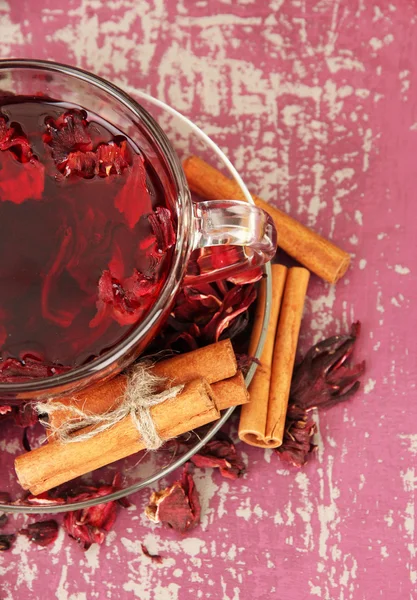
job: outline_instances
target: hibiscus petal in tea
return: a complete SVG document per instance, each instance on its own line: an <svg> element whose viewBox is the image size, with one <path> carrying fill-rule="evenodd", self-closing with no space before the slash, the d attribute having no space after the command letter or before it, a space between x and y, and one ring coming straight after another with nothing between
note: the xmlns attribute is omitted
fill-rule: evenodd
<svg viewBox="0 0 417 600"><path fill-rule="evenodd" d="M5 96L0 101L0 381L16 381L54 374L86 363L118 344L147 313L161 290L168 272L175 242L175 216L166 201L161 181L144 154L133 141L109 123L82 108L42 98Z"/></svg>

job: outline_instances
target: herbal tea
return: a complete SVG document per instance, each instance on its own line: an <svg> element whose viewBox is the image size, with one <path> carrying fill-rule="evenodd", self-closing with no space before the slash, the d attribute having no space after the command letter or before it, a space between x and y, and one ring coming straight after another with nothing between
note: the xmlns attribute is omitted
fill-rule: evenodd
<svg viewBox="0 0 417 600"><path fill-rule="evenodd" d="M45 377L86 363L118 344L149 310L163 285L169 268L175 239L174 215L165 200L164 190L158 176L145 156L132 140L100 117L81 108L40 98L8 96L0 99L0 382Z"/></svg>

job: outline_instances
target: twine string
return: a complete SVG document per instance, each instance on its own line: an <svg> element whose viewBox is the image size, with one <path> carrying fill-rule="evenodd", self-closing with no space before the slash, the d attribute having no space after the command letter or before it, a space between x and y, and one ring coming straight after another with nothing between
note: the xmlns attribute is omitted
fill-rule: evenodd
<svg viewBox="0 0 417 600"><path fill-rule="evenodd" d="M163 441L157 432L151 412L151 408L177 396L183 390L184 384L165 388L169 382L166 378L153 374L151 368L154 364L149 361L139 361L128 374L127 381L127 386L122 399L115 408L101 414L94 414L73 404L70 408L72 418L58 426L54 426L49 418L47 426L56 439L63 443L71 443L89 440L100 433L109 429L125 418L130 415L135 426L147 449L156 450L162 445ZM46 402L39 402L35 406L38 413L49 417L62 410L68 411L68 406L56 400L50 400ZM74 435L74 432L88 428L85 432Z"/></svg>

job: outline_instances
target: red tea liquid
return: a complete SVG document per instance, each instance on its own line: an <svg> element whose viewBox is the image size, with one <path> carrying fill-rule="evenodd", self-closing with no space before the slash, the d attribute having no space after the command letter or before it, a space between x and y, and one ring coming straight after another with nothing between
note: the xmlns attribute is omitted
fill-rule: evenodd
<svg viewBox="0 0 417 600"><path fill-rule="evenodd" d="M151 308L166 278L175 241L173 217L160 181L148 160L129 138L99 117L80 108L41 99L10 97L0 99L0 382L54 374L64 368L76 367L94 359L120 342ZM46 373L40 365L49 365Z"/></svg>

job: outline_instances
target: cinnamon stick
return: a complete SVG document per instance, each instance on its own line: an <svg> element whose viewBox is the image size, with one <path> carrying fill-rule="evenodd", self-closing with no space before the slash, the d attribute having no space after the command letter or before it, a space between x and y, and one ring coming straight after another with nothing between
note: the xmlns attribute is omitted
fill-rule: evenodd
<svg viewBox="0 0 417 600"><path fill-rule="evenodd" d="M85 441L63 444L55 441L40 447L16 458L15 467L19 483L25 489L37 495L65 482L142 450L145 446L131 417L127 416L114 426ZM216 420L219 416L210 385L202 378L190 381L179 395L151 408L151 413L160 437L165 440L169 439Z"/></svg>
<svg viewBox="0 0 417 600"><path fill-rule="evenodd" d="M310 270L328 282L335 283L344 275L350 265L350 255L328 240L322 237L283 212L264 201L256 195L252 195L255 204L270 214L274 221L278 232L278 243L288 254ZM205 199L229 199L246 200L238 183L226 177L217 170L196 156L191 156L184 161L183 166L190 189Z"/></svg>
<svg viewBox="0 0 417 600"><path fill-rule="evenodd" d="M181 355L176 355L155 364L151 369L154 374L168 379L171 385L185 384L194 379L202 377L210 384L235 377L237 370L237 363L233 347L229 339L227 339ZM54 412L50 417L51 431L58 429L65 422L71 420L76 421L78 417L74 417L74 413L71 408L76 407L90 414L102 414L118 407L122 400L126 389L127 379L126 375L120 375L100 385L83 390L69 397L63 397L56 400L64 409ZM220 411L224 408L228 401L227 394L235 394L236 404L228 404L227 407L243 403L245 398L243 394L242 383L243 378L238 378L225 385L213 388L213 392L216 396ZM48 439L54 439L54 435L50 434Z"/></svg>
<svg viewBox="0 0 417 600"><path fill-rule="evenodd" d="M211 385L213 393L215 397L217 407L220 411L234 406L244 405L249 402L249 395L242 372L238 371L234 376Z"/></svg>
<svg viewBox="0 0 417 600"><path fill-rule="evenodd" d="M157 375L169 379L173 385L185 383L197 377L204 377L211 384L233 376L237 373L237 363L232 344L229 338L221 341L187 353L176 355L155 364L152 371Z"/></svg>
<svg viewBox="0 0 417 600"><path fill-rule="evenodd" d="M250 403L242 407L238 435L241 440L251 445L266 448L279 446L279 440L275 439L273 431L268 427L269 413L273 408L269 403L270 393L271 371L275 339L282 296L287 275L287 269L281 265L272 265L272 296L271 311L264 346L259 365L249 387ZM266 280L261 280L257 304L249 351L250 356L254 353L258 344L264 318L266 302Z"/></svg>
<svg viewBox="0 0 417 600"><path fill-rule="evenodd" d="M289 396L299 334L305 300L310 274L305 268L291 268L288 274L283 297L273 356L271 375L267 429L275 439L279 441L278 445L282 445Z"/></svg>

